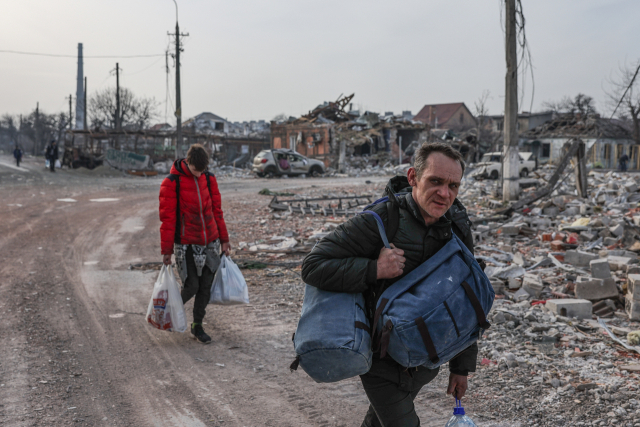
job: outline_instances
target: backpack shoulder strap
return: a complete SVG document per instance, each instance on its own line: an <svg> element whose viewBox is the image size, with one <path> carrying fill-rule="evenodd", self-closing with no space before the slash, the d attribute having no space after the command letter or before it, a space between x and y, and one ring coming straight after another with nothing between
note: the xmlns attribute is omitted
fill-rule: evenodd
<svg viewBox="0 0 640 427"><path fill-rule="evenodd" d="M399 211L399 207L392 203L387 201L386 205L387 209L387 237L390 242L393 240L399 228L400 216Z"/></svg>
<svg viewBox="0 0 640 427"><path fill-rule="evenodd" d="M211 200L213 200L212 197L212 192L211 188L210 177L214 175L209 172L210 171L205 171L204 174L206 178L208 190L210 197Z"/></svg>
<svg viewBox="0 0 640 427"><path fill-rule="evenodd" d="M174 181L176 184L176 223L174 237L174 242L178 244L182 243L181 242L180 225L180 178L178 174L170 174L166 177L171 181Z"/></svg>
<svg viewBox="0 0 640 427"><path fill-rule="evenodd" d="M386 247L390 247L388 243L394 239L399 227L399 208L389 200L389 197L385 196L366 206L362 213L372 214L377 221L379 230L384 243ZM385 203L387 211L387 223L385 227L379 215L369 209L381 203Z"/></svg>

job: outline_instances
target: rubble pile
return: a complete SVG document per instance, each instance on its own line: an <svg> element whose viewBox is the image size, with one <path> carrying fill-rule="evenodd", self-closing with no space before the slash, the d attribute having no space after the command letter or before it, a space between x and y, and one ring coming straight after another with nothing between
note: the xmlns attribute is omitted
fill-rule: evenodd
<svg viewBox="0 0 640 427"><path fill-rule="evenodd" d="M576 196L572 173L568 174L551 195L509 216L496 215L504 204L497 198L495 181L468 181L461 197L475 224L476 256L487 264L486 271L498 295L489 319L493 325L479 342L481 366L473 381L476 396L489 400L487 418L518 420L528 426L566 425L603 426L640 426L640 339L640 287L635 291L640 281L640 209L639 176L612 172L600 173L592 170L589 174L589 198L581 199ZM552 170L548 168L536 171L542 186Z"/></svg>

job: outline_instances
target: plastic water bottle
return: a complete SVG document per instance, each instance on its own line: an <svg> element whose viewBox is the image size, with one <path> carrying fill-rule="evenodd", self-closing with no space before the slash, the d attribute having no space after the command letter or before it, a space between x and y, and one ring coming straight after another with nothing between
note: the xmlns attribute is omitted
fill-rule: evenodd
<svg viewBox="0 0 640 427"><path fill-rule="evenodd" d="M460 400L456 398L456 406L455 406L452 418L448 421L445 427L477 427L475 423L471 419L465 415L465 412Z"/></svg>

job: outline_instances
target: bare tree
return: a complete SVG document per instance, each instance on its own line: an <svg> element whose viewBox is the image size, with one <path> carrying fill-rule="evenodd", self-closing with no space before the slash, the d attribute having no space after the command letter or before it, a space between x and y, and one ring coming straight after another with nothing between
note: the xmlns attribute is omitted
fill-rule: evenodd
<svg viewBox="0 0 640 427"><path fill-rule="evenodd" d="M488 146L492 146L495 139L491 120L488 116L489 114L489 110L487 106L487 102L490 97L490 90L484 90L479 98L474 103L475 112L474 113L476 117L477 128L476 132L478 145Z"/></svg>
<svg viewBox="0 0 640 427"><path fill-rule="evenodd" d="M283 113L282 113L277 115L271 120L274 122L283 122L287 120L290 117Z"/></svg>
<svg viewBox="0 0 640 427"><path fill-rule="evenodd" d="M593 98L585 94L579 93L573 98L566 96L557 101L546 101L542 103L544 109L555 112L559 114L577 114L588 115L597 113L595 106L595 102Z"/></svg>
<svg viewBox="0 0 640 427"><path fill-rule="evenodd" d="M116 123L120 123L122 127L128 127L136 130L140 130L149 126L152 120L158 116L158 104L154 98L136 97L130 89L120 88L120 112L119 117L116 117L116 88L109 88L102 91L99 91L90 97L87 108L92 127L101 127L115 129Z"/></svg>
<svg viewBox="0 0 640 427"><path fill-rule="evenodd" d="M619 68L615 76L607 80L610 88L606 91L607 101L607 105L611 108L612 116L619 112L618 118L630 120L633 130L633 138L637 144L640 144L640 94L637 77L640 70L640 59L637 63L631 66L626 65Z"/></svg>

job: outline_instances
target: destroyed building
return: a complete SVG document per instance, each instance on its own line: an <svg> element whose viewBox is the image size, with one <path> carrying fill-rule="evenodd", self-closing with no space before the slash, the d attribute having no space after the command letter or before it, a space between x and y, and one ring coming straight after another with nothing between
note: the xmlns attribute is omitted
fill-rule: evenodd
<svg viewBox="0 0 640 427"><path fill-rule="evenodd" d="M411 112L405 110L401 116L396 116L389 112L381 116L372 112L361 112L346 109L354 95L339 98L336 102L325 102L300 118L293 118L279 122L271 122L271 147L277 149L283 148L294 150L306 156L324 161L326 166L338 167L340 147L343 142L346 156L351 157L365 158L365 163L372 162L376 165L396 161L409 162L415 148L420 144L428 140L430 126L410 120ZM404 154L400 156L400 149Z"/></svg>
<svg viewBox="0 0 640 427"><path fill-rule="evenodd" d="M589 115L569 114L556 117L521 134L519 142L521 151L532 152L542 162L557 163L562 156L562 148L566 142L573 138L580 138L585 143L588 162L595 168L616 168L620 157L625 153L630 159L628 169L640 169L640 154L630 131L621 121L613 119L606 119L597 114Z"/></svg>

